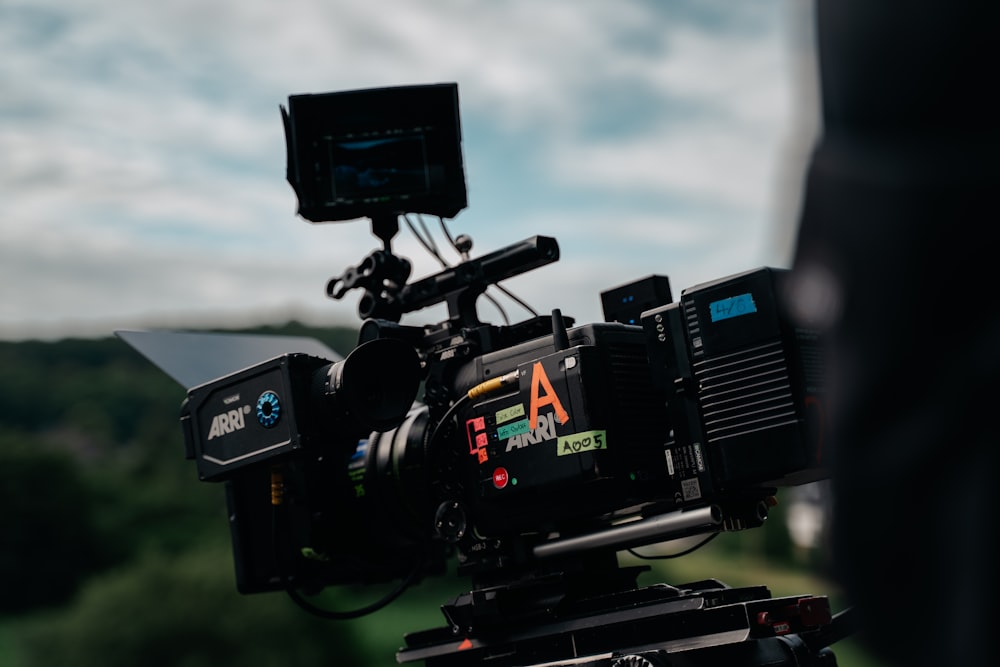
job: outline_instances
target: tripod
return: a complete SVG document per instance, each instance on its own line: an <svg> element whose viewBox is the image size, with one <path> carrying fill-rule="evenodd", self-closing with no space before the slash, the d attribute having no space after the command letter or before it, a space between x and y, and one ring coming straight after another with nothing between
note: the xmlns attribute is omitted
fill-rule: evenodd
<svg viewBox="0 0 1000 667"><path fill-rule="evenodd" d="M462 667L468 665L513 666L635 667L766 666L836 666L836 658L828 646L854 632L850 609L833 616L826 597L807 595L774 598L766 586L732 588L714 578L678 586L659 584L638 588L636 578L645 567L617 568L595 575L592 568L535 576L513 583L478 588L453 598L441 608L449 625L406 635L406 646L397 653L399 663L422 661L428 667Z"/></svg>

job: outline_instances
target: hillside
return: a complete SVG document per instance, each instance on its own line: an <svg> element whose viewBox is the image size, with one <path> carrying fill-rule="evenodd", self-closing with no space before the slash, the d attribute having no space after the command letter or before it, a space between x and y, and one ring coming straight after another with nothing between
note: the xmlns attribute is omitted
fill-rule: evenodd
<svg viewBox="0 0 1000 667"><path fill-rule="evenodd" d="M452 575L427 580L378 614L353 621L330 623L305 614L281 594L241 596L236 591L222 485L198 482L193 462L186 460L177 416L186 391L121 341L110 336L103 339L0 343L0 497L12 511L0 536L0 665L16 667L153 665L193 667L239 665L391 664L405 632L443 625L439 605L468 584ZM650 577L665 581L710 576L741 585L750 562L757 577L773 580L775 592L836 593L833 587L809 573L819 554L794 554L780 523L765 530L723 537L701 553L672 564L656 565ZM314 337L335 350L348 352L357 334L349 329L321 330L292 324L243 332ZM384 591L379 587L334 590L324 594L323 605L351 609L379 598Z"/></svg>

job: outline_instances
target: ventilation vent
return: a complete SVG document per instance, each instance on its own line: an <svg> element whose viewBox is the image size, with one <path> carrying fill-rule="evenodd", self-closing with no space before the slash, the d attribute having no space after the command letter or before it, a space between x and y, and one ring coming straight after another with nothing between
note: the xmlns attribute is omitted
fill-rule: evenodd
<svg viewBox="0 0 1000 667"><path fill-rule="evenodd" d="M712 442L796 423L797 417L793 401L788 367L779 341L726 355L696 362L694 372L699 385L699 400L708 441Z"/></svg>
<svg viewBox="0 0 1000 667"><path fill-rule="evenodd" d="M651 413L655 414L662 409L663 403L659 392L653 387L644 346L610 344L606 348L611 369L613 390L610 395L614 408L614 413L624 418L624 423L643 423L649 420Z"/></svg>
<svg viewBox="0 0 1000 667"><path fill-rule="evenodd" d="M701 335L701 327L694 301L689 299L683 303L684 313L688 335L692 348L692 356L695 361L704 357L703 345Z"/></svg>

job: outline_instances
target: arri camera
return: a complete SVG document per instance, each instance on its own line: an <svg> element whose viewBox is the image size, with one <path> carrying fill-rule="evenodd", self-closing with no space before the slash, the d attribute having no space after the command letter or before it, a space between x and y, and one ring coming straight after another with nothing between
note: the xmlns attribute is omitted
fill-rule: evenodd
<svg viewBox="0 0 1000 667"><path fill-rule="evenodd" d="M297 196L300 216L316 223L367 217L382 246L329 282L327 294L336 299L361 289L359 345L342 361L303 353L286 353L190 388L181 419L187 451L203 480L225 483L238 588L244 594L283 589L309 611L339 619L373 611L454 557L471 588L443 605L444 626L408 635L396 659L436 665L568 665L835 664L827 645L845 634L846 616L831 617L826 597L773 598L765 587L732 589L714 580L678 586L637 587L638 568L618 567L616 553L639 545L761 526L778 488L824 478L821 428L823 384L816 336L789 323L780 301L785 271L762 268L691 287L674 302L667 277L653 275L602 293L605 321L578 326L558 311L514 323L481 322L476 303L504 280L558 260L556 239L538 235L473 259L468 236L453 238L444 222L467 206L457 85L439 84L292 96L281 110L287 142L287 177ZM399 581L392 593L366 609L337 613L315 607L306 595L326 586ZM404 220L444 267L439 273L411 282L409 261L392 253L391 243ZM434 215L462 260L450 267L410 215ZM401 315L441 303L447 305L448 319L424 327L400 324Z"/></svg>

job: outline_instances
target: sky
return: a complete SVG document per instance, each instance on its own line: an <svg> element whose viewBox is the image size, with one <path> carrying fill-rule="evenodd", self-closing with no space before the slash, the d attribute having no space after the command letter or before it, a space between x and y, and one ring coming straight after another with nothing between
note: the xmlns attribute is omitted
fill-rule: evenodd
<svg viewBox="0 0 1000 667"><path fill-rule="evenodd" d="M448 223L452 233L472 236L474 257L540 233L559 239L561 260L503 283L541 313L557 307L580 323L602 320L599 292L651 274L668 275L675 297L686 287L759 266L789 266L805 160L817 132L809 0L379 0L288 0L277 2L234 0L0 0L0 340L110 335L115 329L232 326L297 319L320 325L357 325L357 291L337 302L325 296L326 282L380 246L366 220L312 225L296 215L296 197L285 179L285 140L279 112L289 95L438 82L458 83L469 206ZM414 280L440 269L404 227L392 247L414 263ZM405 315L404 324L434 323L446 317L443 305ZM529 313L496 293L512 321ZM482 302L480 319L500 323L500 313Z"/></svg>

